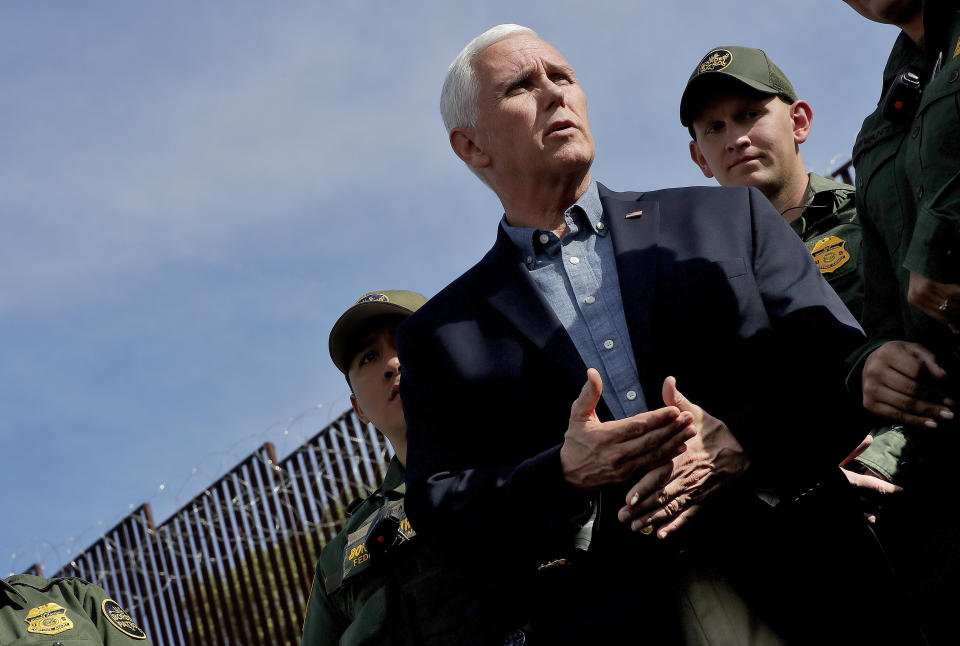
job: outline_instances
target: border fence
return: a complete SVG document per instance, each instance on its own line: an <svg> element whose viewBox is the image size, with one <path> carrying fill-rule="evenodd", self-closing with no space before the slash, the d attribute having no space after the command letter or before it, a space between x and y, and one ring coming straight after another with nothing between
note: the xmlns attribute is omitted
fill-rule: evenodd
<svg viewBox="0 0 960 646"><path fill-rule="evenodd" d="M279 462L272 443L265 444L158 526L154 524L149 503L139 507L54 575L78 576L102 586L135 617L156 646L254 646L299 644L316 560L322 548L345 524L345 509L353 499L367 494L381 482L388 462L386 443L372 427L361 422L351 409Z"/></svg>

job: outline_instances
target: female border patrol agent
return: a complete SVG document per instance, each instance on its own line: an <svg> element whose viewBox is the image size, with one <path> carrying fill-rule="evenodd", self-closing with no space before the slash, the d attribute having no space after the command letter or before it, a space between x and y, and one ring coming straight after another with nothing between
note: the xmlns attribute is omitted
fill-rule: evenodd
<svg viewBox="0 0 960 646"><path fill-rule="evenodd" d="M351 403L361 421L372 424L387 438L395 452L381 486L366 498L348 505L349 519L343 531L321 551L303 630L302 646L324 646L330 644L477 644L502 643L507 631L497 628L497 613L480 611L485 588L474 575L469 576L438 555L433 546L418 538L404 511L404 466L406 454L406 426L398 393L400 373L395 341L396 327L428 299L419 293L401 290L366 293L337 320L330 334L329 348L332 361L345 376L352 390Z"/></svg>
<svg viewBox="0 0 960 646"><path fill-rule="evenodd" d="M48 579L24 574L11 576L0 582L0 644L63 646L82 644L109 646L150 646L145 633L121 607L100 587L77 578L58 578Z"/></svg>

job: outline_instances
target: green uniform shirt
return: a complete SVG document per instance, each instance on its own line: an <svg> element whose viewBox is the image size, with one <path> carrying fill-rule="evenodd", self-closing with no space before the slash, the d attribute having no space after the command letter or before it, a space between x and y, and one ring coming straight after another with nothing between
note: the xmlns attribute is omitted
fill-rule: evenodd
<svg viewBox="0 0 960 646"><path fill-rule="evenodd" d="M884 94L902 68L909 67L919 76L924 91L915 117L898 123L885 120L879 109L865 119L854 148L858 209L864 228L864 259L867 282L864 309L864 327L871 338L904 338L935 346L947 333L946 328L908 305L906 298L910 270L939 282L960 284L960 12L955 8L938 7L936 2L924 4L925 38L931 38L929 48L918 46L905 34L899 35L884 71ZM938 54L942 53L939 71L930 81Z"/></svg>
<svg viewBox="0 0 960 646"><path fill-rule="evenodd" d="M854 148L853 160L856 172L857 207L863 226L863 264L866 277L862 323L870 339L905 339L922 343L940 354L956 343L947 329L906 302L911 270L938 282L960 283L960 12L948 2L926 2L924 8L925 45L918 45L901 32L889 57L884 72L884 95L899 73L908 68L918 75L924 90L915 116L896 123L883 118L880 107L865 119ZM925 454L928 459L945 450L943 444L923 450L923 438L934 439L935 434L927 430L907 442L901 432L887 436L862 455L860 460L887 475L892 467L901 475L893 479L904 485L920 468Z"/></svg>
<svg viewBox="0 0 960 646"><path fill-rule="evenodd" d="M791 226L804 242L828 283L834 289L857 319L862 321L864 296L864 281L862 252L863 232L857 214L854 187L828 179L810 172L802 215L791 222ZM889 480L896 481L905 455L907 441L900 426L888 426L873 430L874 443L858 457L858 461L880 473Z"/></svg>
<svg viewBox="0 0 960 646"><path fill-rule="evenodd" d="M859 320L862 314L863 301L862 244L862 230L857 217L854 187L831 180L810 172L802 215L791 222L791 226L804 242L824 277L841 298L853 315Z"/></svg>
<svg viewBox="0 0 960 646"><path fill-rule="evenodd" d="M394 457L389 466L382 486L356 507L343 531L324 547L317 563L315 577L304 625L302 646L369 644L431 644L470 645L502 642L506 632L495 627L495 613L481 611L478 605L485 589L473 576L438 557L424 539L417 537L404 512L404 468ZM399 545L383 553L371 553L364 543L373 522L383 516L391 516L399 522L398 531L406 538Z"/></svg>
<svg viewBox="0 0 960 646"><path fill-rule="evenodd" d="M128 646L149 644L143 631L102 588L77 578L64 578L46 579L30 575L14 575L0 582L0 643L4 646L38 645L53 646L59 644L63 646Z"/></svg>

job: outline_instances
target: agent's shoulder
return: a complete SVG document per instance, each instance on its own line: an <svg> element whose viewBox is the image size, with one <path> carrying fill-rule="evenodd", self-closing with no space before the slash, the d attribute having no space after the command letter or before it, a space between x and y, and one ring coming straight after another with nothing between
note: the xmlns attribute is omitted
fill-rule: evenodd
<svg viewBox="0 0 960 646"><path fill-rule="evenodd" d="M28 588L40 592L45 592L55 587L73 587L75 588L98 587L81 578L77 577L62 577L46 578L28 574L19 574L8 577L4 580L9 586Z"/></svg>

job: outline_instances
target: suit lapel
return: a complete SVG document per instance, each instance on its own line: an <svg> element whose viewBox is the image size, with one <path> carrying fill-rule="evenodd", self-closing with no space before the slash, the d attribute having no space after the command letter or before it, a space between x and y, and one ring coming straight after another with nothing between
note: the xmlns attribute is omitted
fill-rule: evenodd
<svg viewBox="0 0 960 646"><path fill-rule="evenodd" d="M613 241L622 301L640 380L643 385L649 376L650 340L657 264L656 260L660 223L659 202L653 200L643 201L643 194L617 194L599 184L600 196ZM657 393L647 393L652 407Z"/></svg>
<svg viewBox="0 0 960 646"><path fill-rule="evenodd" d="M472 285L484 299L533 344L564 369L568 376L581 386L585 380L586 367L571 339L520 260L519 252L499 226L497 240L494 246L477 266Z"/></svg>

